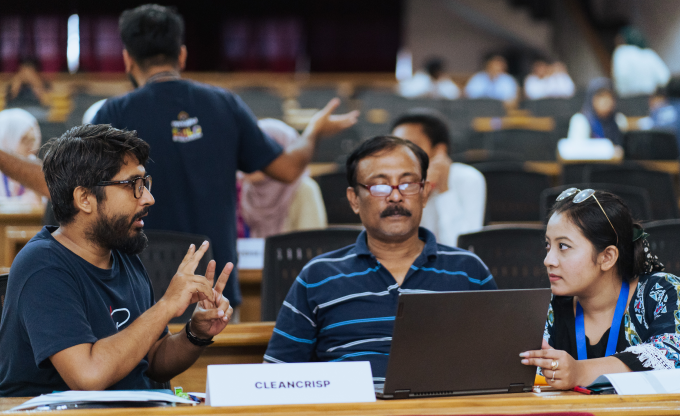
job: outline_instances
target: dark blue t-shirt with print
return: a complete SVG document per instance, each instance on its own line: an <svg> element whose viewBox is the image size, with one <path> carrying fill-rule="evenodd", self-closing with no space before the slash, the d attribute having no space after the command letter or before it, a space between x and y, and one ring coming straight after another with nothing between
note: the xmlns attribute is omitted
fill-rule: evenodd
<svg viewBox="0 0 680 416"><path fill-rule="evenodd" d="M248 173L263 169L282 153L282 148L260 130L253 114L237 95L219 88L187 80L173 80L148 84L123 96L107 100L93 120L93 124L109 124L118 129L136 130L139 137L149 143L151 160L146 167L153 180L152 193L156 202L145 219L146 229L167 230L206 235L211 239L213 252L217 265L217 276L228 261L236 263L236 170ZM241 300L235 269L223 293L235 307ZM197 274L204 274L205 270L197 270Z"/></svg>
<svg viewBox="0 0 680 416"><path fill-rule="evenodd" d="M130 256L113 250L111 269L100 269L72 252L54 239L51 234L57 227L47 226L26 244L12 264L0 326L0 396L34 396L69 389L48 358L61 351L79 344L92 343L122 331L154 304L152 285L138 256ZM126 376L109 389L150 389L150 380L145 374L149 365L146 357Z"/></svg>

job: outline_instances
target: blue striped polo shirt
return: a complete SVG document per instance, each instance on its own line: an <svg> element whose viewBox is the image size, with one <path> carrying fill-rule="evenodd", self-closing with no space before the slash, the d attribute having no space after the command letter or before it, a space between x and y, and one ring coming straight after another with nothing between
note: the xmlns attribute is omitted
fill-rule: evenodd
<svg viewBox="0 0 680 416"><path fill-rule="evenodd" d="M314 258L302 270L293 284L279 313L273 334L264 357L265 361L273 363L322 361L370 361L375 382L384 382L399 294L497 289L496 284L488 269L478 256L468 251L438 244L432 232L420 227L419 238L425 242L424 249L414 262L400 287L391 274L368 249L365 230L360 234L355 244Z"/></svg>

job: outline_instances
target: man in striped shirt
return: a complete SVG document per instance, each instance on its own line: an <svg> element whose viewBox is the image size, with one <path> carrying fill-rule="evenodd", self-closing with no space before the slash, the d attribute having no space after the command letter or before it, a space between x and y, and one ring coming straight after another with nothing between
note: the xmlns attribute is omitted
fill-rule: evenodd
<svg viewBox="0 0 680 416"><path fill-rule="evenodd" d="M495 281L481 259L467 251L438 244L433 234L424 228L419 228L423 209L432 188L426 178L429 161L426 153L413 143L392 136L380 136L364 142L347 159L348 197L351 207L360 217L365 228L354 245L316 257L305 266L293 284L280 311L264 360L271 363L320 361L370 361L375 383L384 381L399 294L496 289Z"/></svg>

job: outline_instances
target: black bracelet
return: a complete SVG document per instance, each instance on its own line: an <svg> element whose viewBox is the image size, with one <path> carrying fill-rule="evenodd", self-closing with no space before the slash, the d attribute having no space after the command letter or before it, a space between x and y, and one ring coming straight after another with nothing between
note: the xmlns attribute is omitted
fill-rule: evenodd
<svg viewBox="0 0 680 416"><path fill-rule="evenodd" d="M189 327L191 322L191 318L187 323L185 328L187 337L190 342L195 345L201 347L207 346L213 344L214 342L212 337L209 339L203 339L198 337L194 334L191 331Z"/></svg>

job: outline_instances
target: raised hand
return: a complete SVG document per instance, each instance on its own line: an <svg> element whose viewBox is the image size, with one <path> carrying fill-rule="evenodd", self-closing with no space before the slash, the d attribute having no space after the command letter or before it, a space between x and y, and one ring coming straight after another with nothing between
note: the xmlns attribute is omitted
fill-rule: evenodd
<svg viewBox="0 0 680 416"><path fill-rule="evenodd" d="M194 274L196 267L208 248L209 244L206 240L197 251L193 243L190 247L180 265L177 272L173 277L164 295L158 302L167 302L173 312L174 317L181 316L190 304L206 299L213 300L214 296L212 285L212 280L208 281L206 277L200 276Z"/></svg>
<svg viewBox="0 0 680 416"><path fill-rule="evenodd" d="M335 111L340 104L340 99L334 98L327 103L324 108L313 115L303 134L310 135L314 135L320 137L331 136L340 132L352 126L357 123L359 114L357 110L341 115L331 115Z"/></svg>
<svg viewBox="0 0 680 416"><path fill-rule="evenodd" d="M233 263L229 262L222 271L212 291L212 297L201 300L198 304L192 316L191 323L191 331L200 338L208 339L218 334L226 327L233 313L233 309L230 305L229 300L225 298L222 294L233 268ZM208 284L212 284L216 268L216 264L214 260L211 260L207 267L205 279Z"/></svg>

